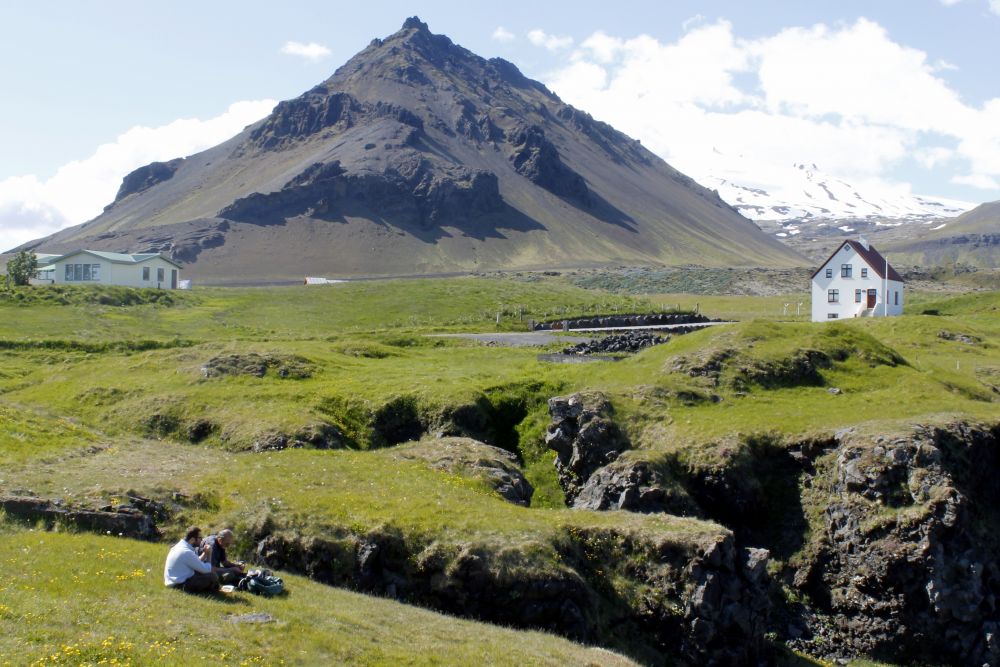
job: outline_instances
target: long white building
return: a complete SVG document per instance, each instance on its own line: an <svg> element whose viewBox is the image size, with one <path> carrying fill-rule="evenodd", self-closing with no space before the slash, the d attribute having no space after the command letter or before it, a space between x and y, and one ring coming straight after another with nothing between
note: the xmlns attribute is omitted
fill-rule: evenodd
<svg viewBox="0 0 1000 667"><path fill-rule="evenodd" d="M95 284L178 289L180 265L157 253L127 254L88 250L79 250L63 255L39 255L39 266L33 284Z"/></svg>
<svg viewBox="0 0 1000 667"><path fill-rule="evenodd" d="M894 316L903 314L904 296L904 280L880 253L863 239L845 241L812 276L812 321L817 322L856 317L875 316Z"/></svg>

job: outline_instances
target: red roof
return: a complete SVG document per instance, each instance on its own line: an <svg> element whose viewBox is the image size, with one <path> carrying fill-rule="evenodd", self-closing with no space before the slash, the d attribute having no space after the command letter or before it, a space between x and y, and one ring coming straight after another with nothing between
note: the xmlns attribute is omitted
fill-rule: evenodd
<svg viewBox="0 0 1000 667"><path fill-rule="evenodd" d="M852 240L847 240L838 247L822 265L812 274L811 279L815 277L845 245L850 245L878 276L880 278L885 279L885 267L888 266L888 279L894 281L905 282L898 272L890 265L888 265L886 260L870 243L867 249L860 242Z"/></svg>

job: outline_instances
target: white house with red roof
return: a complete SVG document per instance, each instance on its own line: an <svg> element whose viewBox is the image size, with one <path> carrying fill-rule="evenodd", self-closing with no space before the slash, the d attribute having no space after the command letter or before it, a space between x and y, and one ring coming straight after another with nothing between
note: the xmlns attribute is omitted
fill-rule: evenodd
<svg viewBox="0 0 1000 667"><path fill-rule="evenodd" d="M864 239L845 241L812 276L812 321L817 322L856 317L894 316L903 314L904 296L904 280L879 252Z"/></svg>

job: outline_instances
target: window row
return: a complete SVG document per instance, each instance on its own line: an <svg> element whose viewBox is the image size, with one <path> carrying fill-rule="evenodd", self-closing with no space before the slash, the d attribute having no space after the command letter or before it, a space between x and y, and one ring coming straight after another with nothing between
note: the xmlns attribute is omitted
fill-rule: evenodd
<svg viewBox="0 0 1000 667"><path fill-rule="evenodd" d="M851 278L852 276L853 269L851 264L841 264L841 277L846 278ZM833 268L827 268L825 271L825 278L833 278ZM861 278L868 278L868 268L861 268Z"/></svg>
<svg viewBox="0 0 1000 667"><path fill-rule="evenodd" d="M150 279L151 271L150 267L142 267L142 281L149 281ZM165 269L161 268L156 269L157 275L156 280L161 283L165 281Z"/></svg>
<svg viewBox="0 0 1000 667"><path fill-rule="evenodd" d="M100 281L100 274L101 264L66 264L64 278L65 282L88 281Z"/></svg>
<svg viewBox="0 0 1000 667"><path fill-rule="evenodd" d="M828 289L828 303L839 303L839 289ZM855 303L862 303L866 291L861 289L855 289ZM893 305L899 306L899 291L893 291ZM873 289L871 290L867 290L869 296L873 299L877 296L877 291Z"/></svg>

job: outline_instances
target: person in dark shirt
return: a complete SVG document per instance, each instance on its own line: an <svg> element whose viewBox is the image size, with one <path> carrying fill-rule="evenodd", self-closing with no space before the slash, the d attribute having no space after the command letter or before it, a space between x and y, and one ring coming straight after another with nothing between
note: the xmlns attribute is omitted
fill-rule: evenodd
<svg viewBox="0 0 1000 667"><path fill-rule="evenodd" d="M236 541L233 532L228 529L224 529L204 540L203 550L208 553L212 570L218 577L221 584L226 585L234 585L245 576L244 562L233 562L228 559L226 551Z"/></svg>

